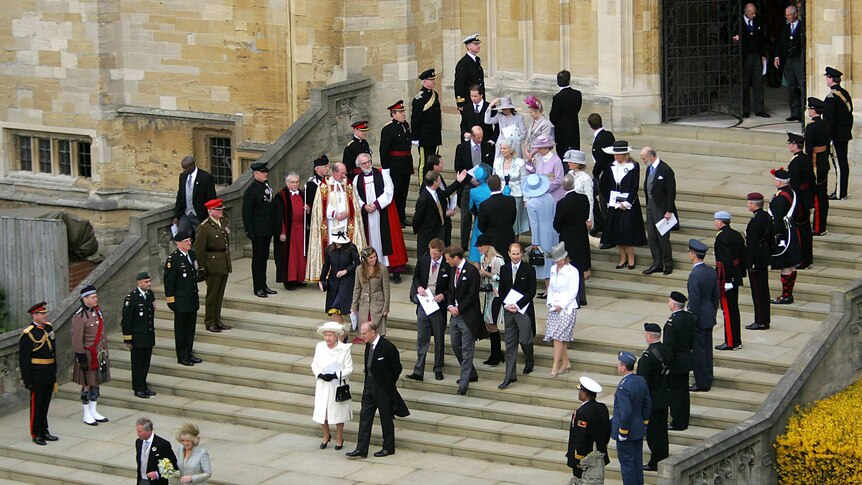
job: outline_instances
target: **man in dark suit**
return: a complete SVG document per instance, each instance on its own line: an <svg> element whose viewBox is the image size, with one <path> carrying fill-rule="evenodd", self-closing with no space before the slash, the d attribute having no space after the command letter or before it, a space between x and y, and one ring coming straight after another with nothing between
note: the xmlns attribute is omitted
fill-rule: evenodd
<svg viewBox="0 0 862 485"><path fill-rule="evenodd" d="M454 90L457 108L460 112L470 108L467 105L470 95L469 91L472 86L477 85L484 89L484 73L479 56L481 46L481 42L478 37L480 35L477 33L467 37L462 41L465 45L466 51L465 55L459 60L455 67Z"/></svg>
<svg viewBox="0 0 862 485"><path fill-rule="evenodd" d="M196 315L199 308L199 294L196 280L197 270L196 256L192 246L190 234L186 233L178 233L174 238L177 249L169 255L165 265L163 278L166 300L169 308L174 314L175 345L178 363L186 366L190 366L203 361L193 355L193 346L195 333Z"/></svg>
<svg viewBox="0 0 862 485"><path fill-rule="evenodd" d="M483 321L479 297L480 275L475 266L467 263L463 256L464 252L461 247L452 245L444 249L444 256L450 267L450 282L447 295L447 309L451 316L450 323L450 339L453 350L461 368L460 373L458 395L466 395L469 383L478 381L478 375L473 364L473 358L475 351L475 341L485 338L488 334Z"/></svg>
<svg viewBox="0 0 862 485"><path fill-rule="evenodd" d="M424 189L420 191L415 207L412 226L413 233L417 235L417 255L420 257L427 254L429 242L433 239L438 238L442 240L445 236L445 229L446 213L449 209L449 198L459 190L461 181L468 175L463 171L457 175L456 181L445 189L441 189L442 177L438 171L429 171L424 178Z"/></svg>
<svg viewBox="0 0 862 485"><path fill-rule="evenodd" d="M536 333L535 315L533 302L536 292L536 278L535 269L527 262L522 260L523 250L519 243L514 242L509 245L508 254L510 262L501 266L499 276L499 296L505 300L512 289L522 295L516 302L503 305L503 315L505 327L506 351L506 371L503 382L497 388L506 390L512 383L517 381L517 348L519 343L524 353L525 360L524 375L530 374L534 368L533 339Z"/></svg>
<svg viewBox="0 0 862 485"><path fill-rule="evenodd" d="M643 442L646 432L646 424L650 420L651 406L651 400L647 384L643 377L634 374L633 370L636 362L636 357L628 351L618 353L617 373L623 376L619 383L614 395L613 416L611 422L611 436L617 443L616 447L623 483L628 484L643 484Z"/></svg>
<svg viewBox="0 0 862 485"><path fill-rule="evenodd" d="M478 166L482 165L488 174L492 172L494 156L494 147L484 139L484 132L480 126L474 126L470 131L471 135L456 147L454 159L454 166L456 173L465 170L469 171ZM462 247L466 248L469 244L473 221L473 215L469 208L470 192L473 186L479 184L470 176L465 179L459 197L461 212L461 223L460 234Z"/></svg>
<svg viewBox="0 0 862 485"><path fill-rule="evenodd" d="M742 347L738 298L739 287L743 285L746 251L744 237L737 231L730 227L731 215L728 211L719 211L714 214L714 227L718 232L716 236L714 246L721 306L724 316L724 325L725 341L714 348L717 350L735 350Z"/></svg>
<svg viewBox="0 0 862 485"><path fill-rule="evenodd" d="M848 156L848 143L852 139L853 117L853 103L849 92L840 85L844 73L827 65L825 72L826 83L831 92L825 97L825 106L823 118L829 123L831 130L831 139L835 152L835 158L832 166L836 169L835 188L830 196L830 200L845 200L848 194L849 171Z"/></svg>
<svg viewBox="0 0 862 485"><path fill-rule="evenodd" d="M614 145L615 139L613 133L604 129L601 116L597 113L591 113L588 118L588 123L593 131L592 155L594 162L592 173L595 179L594 192L599 200L593 204L594 212L594 220L593 233L600 232L603 227L603 223L607 213L607 206L612 180L611 166L614 161L613 155L604 152L603 148ZM613 245L603 245L602 249L607 249Z"/></svg>
<svg viewBox="0 0 862 485"><path fill-rule="evenodd" d="M502 182L499 176L493 175L488 178L488 186L491 191L491 196L479 205L477 228L490 237L492 244L499 254L504 255L504 259L508 260L508 246L516 240L513 228L517 217L516 203L514 197L502 195Z"/></svg>
<svg viewBox="0 0 862 485"><path fill-rule="evenodd" d="M692 369L692 353L694 348L697 322L695 316L684 309L687 298L681 293L677 291L671 291L668 301L668 307L671 313L664 326L664 343L673 355L668 381L669 400L668 405L673 420L667 428L680 431L688 429L690 413L689 374Z"/></svg>
<svg viewBox="0 0 862 485"><path fill-rule="evenodd" d="M153 422L149 418L143 417L136 420L136 431L138 438L135 443L136 457L136 476L138 485L168 485L168 479L160 476L158 463L165 458L169 460L174 470L178 470L177 459L172 449L170 442L154 434Z"/></svg>
<svg viewBox="0 0 862 485"><path fill-rule="evenodd" d="M266 271L273 234L273 207L272 202L274 194L272 189L267 180L269 168L266 163L258 162L251 165L254 179L244 193L242 210L244 229L252 244L252 258L251 265L254 295L265 299L271 294L276 294L277 292L267 287Z"/></svg>
<svg viewBox="0 0 862 485"><path fill-rule="evenodd" d="M469 132L473 126L478 126L483 129L484 137L489 143L493 145L498 135L498 124L485 124L485 116L486 112L489 108L489 104L484 100L484 89L478 85L474 85L470 87L470 103L464 105L464 109L461 113L461 120L460 129L462 134Z"/></svg>
<svg viewBox="0 0 862 485"><path fill-rule="evenodd" d="M452 223L452 217L455 213L458 207L458 197L457 193L464 185L464 180L459 182L458 189L450 195L445 196L441 200L441 204L444 209L444 233L443 240L445 246L451 245ZM443 176L443 172L445 164L440 155L429 155L426 161L430 171L437 172L440 176L440 188L444 193L448 193L448 186ZM465 180L471 177L465 171L461 171L465 173Z"/></svg>
<svg viewBox="0 0 862 485"><path fill-rule="evenodd" d="M362 403L356 449L345 454L349 457L367 458L375 412L379 411L383 440L383 448L374 454L375 457L384 457L395 453L395 439L394 416L405 417L409 415L406 405L397 390L396 384L402 370L398 349L389 341L377 333L377 325L370 321L361 325L360 334L366 343L364 363L365 380L362 395Z"/></svg>
<svg viewBox="0 0 862 485"><path fill-rule="evenodd" d="M766 29L757 18L757 7L752 3L747 3L744 8L744 13L738 33L732 37L735 43L739 41L742 55L743 116L745 118L749 118L751 111L751 97L749 91L749 85L753 93L755 114L760 117L769 118L769 114L765 112L764 105L763 71L766 60L768 41Z"/></svg>
<svg viewBox="0 0 862 485"><path fill-rule="evenodd" d="M557 202L553 223L553 227L560 235L560 239L565 245L566 250L570 256L571 264L577 268L579 279L578 302L580 306L586 305L584 275L591 267L590 249L587 223L589 215L589 201L585 195L574 191L574 176L569 172L563 178L561 186L566 191L566 195Z"/></svg>
<svg viewBox="0 0 862 485"><path fill-rule="evenodd" d="M434 90L436 83L436 73L433 68L420 73L419 78L422 86L412 102L411 119L410 124L412 128L412 143L419 148L419 172L423 178L430 169L427 164L427 156L438 154L439 148L442 144L442 112L438 93Z"/></svg>
<svg viewBox="0 0 862 485"><path fill-rule="evenodd" d="M216 191L213 176L207 172L196 167L196 162L192 156L185 156L181 162L182 172L179 177L179 182L172 224L178 226L178 230L194 234L194 231L203 219L208 215L204 206L205 202L216 198Z"/></svg>
<svg viewBox="0 0 862 485"><path fill-rule="evenodd" d="M670 230L661 235L655 225L662 219L668 221L677 216L675 203L676 189L675 176L673 171L669 165L658 157L656 152L653 148L646 146L640 152L641 159L646 167L646 175L644 181L644 191L646 198L646 226L649 246L653 260L652 265L642 272L647 275L661 271L666 275L670 274L673 269L673 258L670 240ZM679 228L678 222L671 230Z"/></svg>
<svg viewBox="0 0 862 485"><path fill-rule="evenodd" d="M773 239L772 222L771 218L767 212L763 210L764 200L763 194L755 192L747 195L748 210L752 212L752 216L746 228L746 243L747 251L746 264L748 273L750 290L754 308L754 322L745 327L750 330L764 330L769 329L771 321L770 299L768 277L768 271L772 260L771 247Z"/></svg>
<svg viewBox="0 0 862 485"><path fill-rule="evenodd" d="M573 471L573 476L581 479L588 464L581 464L594 451L604 455L599 463L606 465L611 462L607 454L607 448L610 438L610 418L608 409L606 405L596 400L597 394L603 389L594 379L582 375L579 380L580 384L578 398L583 403L573 415L570 426L567 456L567 464ZM593 477L604 477L603 466L602 471Z"/></svg>
<svg viewBox="0 0 862 485"><path fill-rule="evenodd" d="M383 170L388 170L393 186L393 201L398 213L402 228L406 226L406 202L409 189L410 179L414 171L412 153L412 136L410 126L407 122L403 99L388 107L392 119L382 128L380 137L380 165Z"/></svg>
<svg viewBox="0 0 862 485"><path fill-rule="evenodd" d="M125 297L121 323L124 345L130 350L132 383L133 392L136 397L146 399L157 394L153 391L150 391L147 382L147 377L150 365L153 348L155 344L154 316L155 310L155 298L151 289L152 281L148 272L140 272L136 278L138 286Z"/></svg>
<svg viewBox="0 0 862 485"><path fill-rule="evenodd" d="M829 203L827 181L830 168L829 157L831 138L831 132L828 122L821 117L825 109L825 103L817 98L811 97L807 99L808 105L807 116L811 117L811 122L805 128L804 137L807 150L813 166L814 198L813 236L821 236L826 234Z"/></svg>
<svg viewBox="0 0 862 485"><path fill-rule="evenodd" d="M787 81L790 115L785 121L802 121L802 107L803 97L806 92L805 83L805 59L803 51L805 46L805 25L799 18L796 6L791 5L785 8L785 15L786 23L782 29L779 39L773 62L776 69L783 65L784 76Z"/></svg>
<svg viewBox="0 0 862 485"><path fill-rule="evenodd" d="M427 244L427 252L419 258L414 273L410 293L410 300L417 305L416 313L417 317L417 360L413 372L405 377L423 382L426 356L430 346L430 340L433 335L435 344L434 353L434 364L433 368L436 380L443 380L444 354L444 345L446 321L446 294L448 290L450 278L450 267L443 257L444 244L440 238L434 238ZM421 298L432 294L440 309L428 315L416 298L417 293Z"/></svg>
<svg viewBox="0 0 862 485"><path fill-rule="evenodd" d="M358 156L363 153L373 154L367 140L369 125L368 120L359 120L351 124L353 131L353 135L351 139L345 147L343 152L342 161L347 169L348 176L352 178L362 172L358 166L356 161Z"/></svg>
<svg viewBox="0 0 862 485"><path fill-rule="evenodd" d="M579 112L582 106L582 93L570 86L571 76L569 70L562 70L557 75L557 83L560 91L553 96L549 119L554 126L554 133L558 155L562 159L566 151L570 149L580 150Z"/></svg>
<svg viewBox="0 0 862 485"><path fill-rule="evenodd" d="M689 256L693 266L688 278L687 285L689 300L688 309L697 319L697 329L693 353L693 367L695 379L695 384L690 387L691 392L705 392L710 390L713 378L713 357L712 330L716 323L716 314L719 303L719 291L716 272L714 268L707 266L703 261L708 249L706 245L695 239L689 239Z"/></svg>
<svg viewBox="0 0 862 485"><path fill-rule="evenodd" d="M658 462L669 456L668 429L668 412L669 396L667 383L673 356L671 350L661 342L661 327L655 323L644 323L644 336L648 346L637 363L637 375L641 376L646 380L652 405L649 420L646 431L646 438L651 454L648 464L643 467L644 470L657 471Z"/></svg>

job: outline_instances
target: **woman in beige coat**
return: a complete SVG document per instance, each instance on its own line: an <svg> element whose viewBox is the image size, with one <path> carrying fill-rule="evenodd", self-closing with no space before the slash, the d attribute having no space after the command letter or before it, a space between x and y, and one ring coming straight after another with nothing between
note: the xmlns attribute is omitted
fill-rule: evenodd
<svg viewBox="0 0 862 485"><path fill-rule="evenodd" d="M379 262L376 250L370 246L363 249L360 254L361 262L355 278L351 310L356 316L358 325L368 321L373 321L377 326L377 332L381 335L385 335L386 331L385 322L389 312L390 300L390 290L388 272L387 268Z"/></svg>

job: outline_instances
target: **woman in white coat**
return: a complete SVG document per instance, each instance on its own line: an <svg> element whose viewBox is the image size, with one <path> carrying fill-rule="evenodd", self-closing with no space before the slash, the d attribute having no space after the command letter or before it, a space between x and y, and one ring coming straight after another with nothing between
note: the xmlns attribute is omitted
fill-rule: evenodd
<svg viewBox="0 0 862 485"><path fill-rule="evenodd" d="M523 158L521 144L527 132L524 118L516 112L516 108L512 103L510 97L500 97L491 101L485 113L484 124L498 124L499 128L499 133L496 145L495 159L500 157L500 142L507 139L512 140L511 147L516 158ZM509 136L505 135L509 132Z"/></svg>
<svg viewBox="0 0 862 485"><path fill-rule="evenodd" d="M341 324L330 321L318 328L317 332L325 339L317 344L311 366L313 374L317 379L316 383L313 421L321 425L323 433L323 439L319 449L325 449L331 439L330 424L336 424L336 440L335 449L340 450L343 446L343 433L344 423L352 419L352 410L351 401L336 402L336 390L339 386L348 382L348 377L352 373L353 367L351 352L351 344L342 343L339 338L345 333Z"/></svg>
<svg viewBox="0 0 862 485"><path fill-rule="evenodd" d="M554 361L550 375L555 378L558 374L567 372L571 366L567 351L567 343L573 340L573 333L578 307L577 298L579 287L579 271L569 261L564 242L560 242L552 248L551 254L554 264L551 269L547 298L548 314L544 341L553 341L554 355Z"/></svg>

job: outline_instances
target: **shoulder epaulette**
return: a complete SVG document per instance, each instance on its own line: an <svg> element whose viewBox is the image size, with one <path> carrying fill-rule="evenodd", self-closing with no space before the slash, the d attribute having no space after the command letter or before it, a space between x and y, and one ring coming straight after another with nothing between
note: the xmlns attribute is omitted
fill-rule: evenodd
<svg viewBox="0 0 862 485"><path fill-rule="evenodd" d="M23 329L22 333L25 334L29 334L30 332L34 326L32 323Z"/></svg>
<svg viewBox="0 0 862 485"><path fill-rule="evenodd" d="M422 99L423 95L423 91L421 89L414 98L415 99L417 100Z"/></svg>
<svg viewBox="0 0 862 485"><path fill-rule="evenodd" d="M394 122L394 120L390 120L389 122L384 125L384 127L388 126Z"/></svg>
<svg viewBox="0 0 862 485"><path fill-rule="evenodd" d="M78 315L82 313L84 309L82 305L81 307L77 308L79 309L75 312L75 315Z"/></svg>

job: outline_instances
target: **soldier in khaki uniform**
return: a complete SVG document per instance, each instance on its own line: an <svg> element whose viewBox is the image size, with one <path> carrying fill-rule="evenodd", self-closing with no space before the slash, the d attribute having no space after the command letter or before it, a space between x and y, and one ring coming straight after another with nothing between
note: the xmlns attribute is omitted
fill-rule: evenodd
<svg viewBox="0 0 862 485"><path fill-rule="evenodd" d="M30 391L30 430L32 441L38 445L46 445L46 441L58 441L57 437L50 434L48 428L47 415L52 394L56 386L56 368L55 355L56 351L53 328L47 321L48 310L45 302L41 302L32 306L28 311L32 318L32 323L23 330L19 343L19 364L23 383L26 389Z"/></svg>
<svg viewBox="0 0 862 485"><path fill-rule="evenodd" d="M205 274L207 289L205 304L205 326L207 330L217 333L233 328L222 323L221 318L222 303L229 274L232 272L230 253L230 232L227 221L223 216L224 204L222 199L214 199L205 203L209 216L197 229L197 234L194 244L199 270Z"/></svg>

